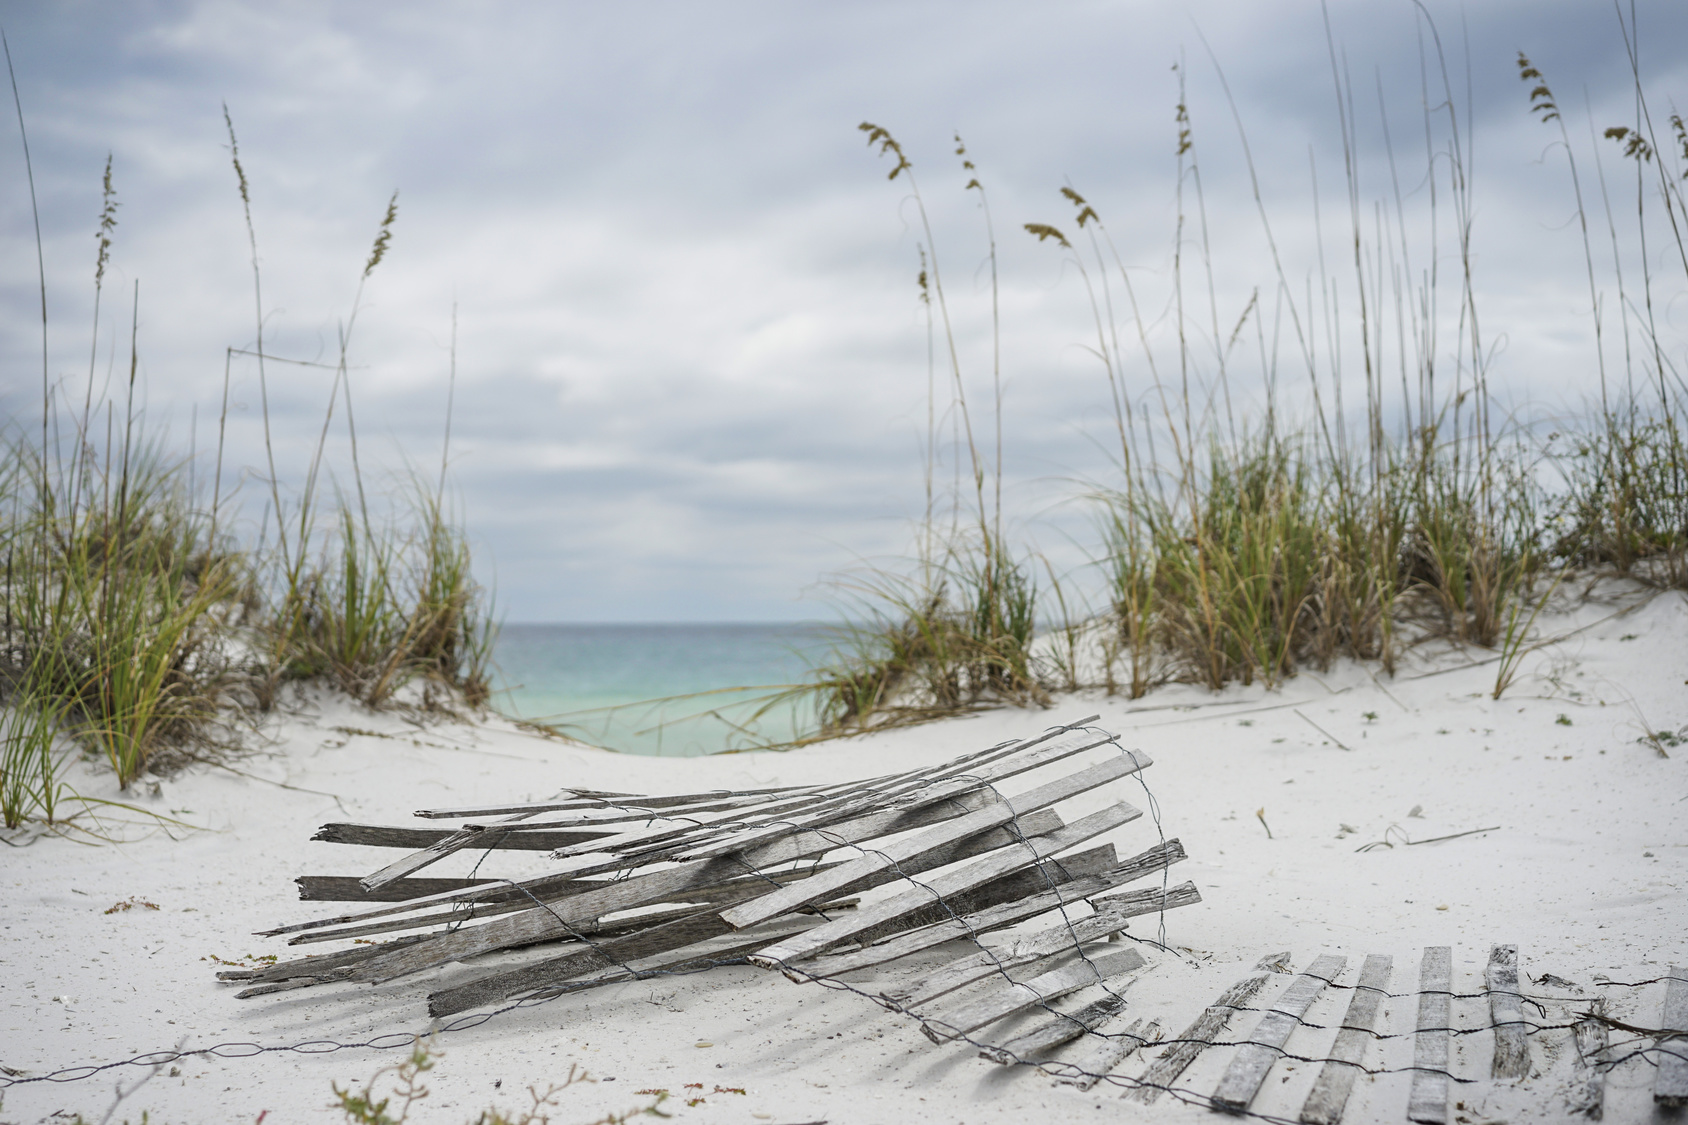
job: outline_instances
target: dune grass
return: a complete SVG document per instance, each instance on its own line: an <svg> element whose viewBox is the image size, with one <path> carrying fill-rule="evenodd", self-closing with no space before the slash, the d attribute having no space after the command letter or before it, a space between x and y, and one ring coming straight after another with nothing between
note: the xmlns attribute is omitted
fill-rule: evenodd
<svg viewBox="0 0 1688 1125"><path fill-rule="evenodd" d="M1060 189L1073 225L1025 223L1026 233L1060 252L1084 288L1116 444L1113 475L1088 489L1097 521L1092 610L1050 570L1041 590L1030 579L1036 550L1002 536L1000 429L995 462L986 461L969 425L960 426L961 468L971 468L973 488L956 488L948 508L931 500L936 435L928 434L928 503L909 565L848 576L840 585L856 622L807 686L827 734L843 734L993 705L1043 703L1050 691L1092 686L1138 698L1161 682L1272 684L1342 657L1375 662L1391 674L1406 647L1434 638L1501 652L1496 698L1511 684L1536 614L1569 573L1612 573L1655 584L1688 588L1688 389L1672 362L1662 309L1684 290L1688 127L1674 114L1660 143L1636 67L1636 123L1604 129L1607 150L1588 153L1601 170L1602 211L1586 209L1578 153L1541 71L1519 55L1530 111L1556 130L1579 211L1600 393L1552 431L1508 413L1506 389L1493 386L1474 276L1471 144L1433 27L1425 16L1432 52L1423 79L1443 100L1423 110L1429 212L1414 217L1399 194L1363 204L1355 162L1353 97L1332 48L1347 178L1351 263L1331 265L1320 248L1316 292L1284 266L1234 102L1237 136L1253 187L1269 272L1242 308L1222 317L1215 294L1194 128L1182 95L1176 108L1176 215L1168 293L1141 294L1093 204L1070 185ZM967 417L964 380L911 159L883 127L861 126L909 187L922 221L920 300L939 308L952 385L948 408L930 407L928 418ZM1608 192L1605 166L1614 156L1635 175L1635 214L1626 216ZM1343 395L1361 389L1343 362L1363 369L1364 407L1344 410ZM1609 269L1592 247L1601 220L1609 235ZM994 234L991 239L993 338L996 318ZM1240 360L1253 334L1259 366ZM1305 380L1299 391L1284 384L1283 369ZM1000 361L992 354L991 386L1000 387ZM1634 62L1633 27L1619 25ZM1157 325L1145 308L1171 309Z"/></svg>
<svg viewBox="0 0 1688 1125"><path fill-rule="evenodd" d="M262 521L250 521L223 458L229 399L225 383L215 463L207 474L137 415L138 330L130 331L128 383L119 402L96 393L97 344L90 356L86 387L55 386L44 374L40 421L0 433L0 551L6 567L0 593L0 820L10 829L32 819L56 825L100 803L77 794L63 781L67 756L83 754L105 762L124 791L146 775L233 750L290 683L327 682L372 707L390 705L405 686L421 682L419 706L485 705L493 628L486 596L473 577L468 543L446 502L444 460L438 485L415 476L372 498L357 453L347 357L357 301L343 331L333 387L299 491L290 494L276 474L267 391L263 395L268 497ZM100 298L116 226L117 198L107 162L94 277L94 339L98 341ZM350 489L324 498L325 446L337 411L353 450ZM258 332L264 319L249 190L230 122L231 151L252 243ZM390 247L397 196L388 205L360 277L357 297ZM262 390L266 357L260 343L255 354Z"/></svg>

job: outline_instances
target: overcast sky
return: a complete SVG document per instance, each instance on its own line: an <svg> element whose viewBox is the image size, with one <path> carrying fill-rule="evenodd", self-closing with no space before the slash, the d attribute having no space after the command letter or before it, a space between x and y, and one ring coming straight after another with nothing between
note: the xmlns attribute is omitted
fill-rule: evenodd
<svg viewBox="0 0 1688 1125"><path fill-rule="evenodd" d="M923 503L928 336L915 282L923 234L907 186L855 128L872 120L898 136L920 177L977 426L990 431L990 289L983 215L952 150L959 129L988 191L999 248L1006 499L1016 539L1072 569L1091 547L1083 490L1108 481L1111 410L1082 279L1058 249L1023 233L1028 220L1073 228L1066 183L1095 203L1133 277L1168 373L1181 74L1212 249L1214 306L1199 275L1186 296L1193 335L1228 335L1257 289L1263 300L1243 340L1287 322L1216 61L1236 100L1292 292L1316 284L1320 235L1330 270L1352 269L1352 235L1331 57L1317 2L945 3L0 3L29 135L45 248L53 381L78 403L86 386L100 174L109 151L119 207L95 377L125 374L131 297L138 280L141 392L150 431L203 454L214 445L226 350L255 344L252 271L221 107L229 106L251 190L269 353L330 363L388 196L400 192L390 252L367 282L349 348L365 468L389 483L406 465L437 472L446 417L452 310L457 307L457 374L450 468L483 576L509 621L781 620L829 615L818 578L906 551ZM1495 384L1527 413L1559 410L1593 390L1587 280L1558 133L1532 118L1514 59L1521 48L1548 74L1585 161L1594 159L1587 126L1634 121L1629 63L1613 9L1592 0L1425 1L1445 52L1470 152L1475 280ZM1430 28L1410 0L1331 3L1330 34L1352 90L1354 153L1365 225L1387 212L1429 217L1420 61ZM15 422L39 417L41 339L29 194L15 125L0 143L0 409ZM1688 97L1688 4L1655 0L1637 5L1644 84L1659 119ZM295 479L320 425L332 374L312 367L269 368L280 474ZM256 369L234 361L228 463L256 471L263 465ZM1245 415L1263 363L1251 342L1231 369ZM1633 211L1634 172L1604 143L1607 176ZM1199 259L1200 215L1186 179L1186 271ZM1150 402L1153 376L1135 352L1124 375L1134 401ZM1360 330L1340 309L1321 339L1350 350ZM1438 261L1447 269L1453 213L1442 197ZM240 493L255 521L264 491L249 477ZM1398 160L1392 181L1383 119Z"/></svg>

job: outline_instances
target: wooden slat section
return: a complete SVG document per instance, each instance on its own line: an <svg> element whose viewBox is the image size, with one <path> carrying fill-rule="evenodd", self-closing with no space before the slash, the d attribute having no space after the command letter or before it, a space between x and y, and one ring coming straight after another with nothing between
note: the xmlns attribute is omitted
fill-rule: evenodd
<svg viewBox="0 0 1688 1125"><path fill-rule="evenodd" d="M422 878L398 880L373 893L365 891L358 876L322 876L306 875L295 878L301 901L401 902L424 896L446 894L478 887L509 889L501 879Z"/></svg>
<svg viewBox="0 0 1688 1125"><path fill-rule="evenodd" d="M919 828L970 813L994 801L989 794L971 794L912 810L886 810L837 825L823 833L816 832L794 835L730 860L688 864L618 880L626 893L642 887L646 902L660 901L664 894L686 888L717 883L750 870L823 854L838 847L841 840L848 842ZM453 902L500 901L514 894L531 895L543 902L602 887L606 884L579 878L579 871L567 871L516 881L516 888L501 880L497 886L446 891L400 904L280 926L260 933L272 936L358 922Z"/></svg>
<svg viewBox="0 0 1688 1125"><path fill-rule="evenodd" d="M1127 1001L1123 994L1134 978L1126 976L1108 982L1109 993L1072 1012L1058 1012L1002 1045L981 1050L980 1057L1001 1065L1012 1065L1065 1044L1099 1027L1125 1010Z"/></svg>
<svg viewBox="0 0 1688 1125"><path fill-rule="evenodd" d="M976 981L1034 963L1111 935L1126 926L1128 920L1115 912L1094 914L1072 922L1063 921L1015 941L1003 949L984 949L958 958L938 967L923 977L880 992L885 999L903 1008L921 1008L954 991Z"/></svg>
<svg viewBox="0 0 1688 1125"><path fill-rule="evenodd" d="M429 848L456 834L453 830L436 828L417 828L333 822L321 826L311 838L315 841L366 846L417 849ZM517 826L504 829L487 829L482 838L467 846L475 849L548 850L601 838L607 833L575 830L546 830L540 827Z"/></svg>
<svg viewBox="0 0 1688 1125"><path fill-rule="evenodd" d="M835 921L768 948L750 957L753 963L769 969L783 969L786 965L818 954L879 924L980 885L1032 862L1056 854L1141 816L1141 812L1123 803L1087 816L1059 831L1027 841L955 870L943 872L906 890L863 908L852 918Z"/></svg>
<svg viewBox="0 0 1688 1125"><path fill-rule="evenodd" d="M941 1043L969 1033L1035 1005L1046 1003L1079 989L1105 981L1141 967L1146 962L1134 948L1078 960L1050 970L1021 983L1009 983L985 996L959 1004L916 1013L922 1022L921 1031L935 1043Z"/></svg>
<svg viewBox="0 0 1688 1125"><path fill-rule="evenodd" d="M569 912L583 896L576 896L549 910L534 910L440 936L427 944L396 952L392 957L367 963L357 968L355 979L377 982L499 948L565 936L581 919L570 919ZM952 844L949 849L928 854L924 861L935 865L948 863L993 847L1024 847L1017 843L1008 843L1009 835L999 827ZM537 978L558 971L552 962L543 962L476 981L487 996L501 987L510 989L494 1000L552 981L546 979L527 984L523 975ZM883 874L875 874L858 884L847 884L844 889L848 894L872 885ZM493 1000L475 1000L470 1006Z"/></svg>
<svg viewBox="0 0 1688 1125"><path fill-rule="evenodd" d="M1098 905L1096 914L1070 922L1063 920L1043 930L1015 941L1007 948L996 950L985 949L959 958L939 967L920 979L884 991L880 994L890 1002L905 1008L920 1008L955 990L996 973L1005 972L1113 934L1125 928L1130 917L1147 911L1128 912L1113 905ZM1149 892L1158 902L1160 895L1157 889ZM1194 891L1193 885L1185 884L1189 891Z"/></svg>
<svg viewBox="0 0 1688 1125"><path fill-rule="evenodd" d="M1497 945L1492 948L1485 974L1494 1038L1491 1074L1496 1079L1521 1079L1529 1076L1531 1064L1528 1036L1523 1021L1516 945Z"/></svg>
<svg viewBox="0 0 1688 1125"><path fill-rule="evenodd" d="M1245 1110L1264 1082L1272 1066L1284 1052L1284 1046L1315 999L1342 971L1347 961L1343 957L1326 954L1320 956L1298 976L1260 1020L1230 1062L1213 1095L1213 1101L1218 1107L1234 1111Z"/></svg>
<svg viewBox="0 0 1688 1125"><path fill-rule="evenodd" d="M975 762L960 768L929 772L861 795L853 804L863 807L877 807L893 802L910 808L962 793L991 788L1013 777L1078 754L1115 744L1118 736L1086 730L1064 731L1029 749L1018 749ZM734 852L745 846L804 828L819 827L860 810L848 806L809 816L786 818L763 829L736 834L732 838L696 847L682 854L682 858L702 858ZM1143 766L1151 764L1147 756L1125 751L1140 758Z"/></svg>
<svg viewBox="0 0 1688 1125"><path fill-rule="evenodd" d="M1420 1125L1446 1125L1448 1118L1450 1048L1451 946L1425 947L1422 953L1419 980L1420 996L1414 1047L1414 1072L1409 1094L1408 1119Z"/></svg>
<svg viewBox="0 0 1688 1125"><path fill-rule="evenodd" d="M1139 771L1146 763L1140 755L1125 753L1007 800L904 839L884 844L831 871L723 912L720 916L738 930L790 912L795 907L835 893L833 888L899 865L960 838L999 824L1008 824L1025 815Z"/></svg>
<svg viewBox="0 0 1688 1125"><path fill-rule="evenodd" d="M1355 1080L1362 1066L1366 1047L1374 1037L1373 1030L1392 972L1392 956L1373 954L1367 956L1362 966L1356 987L1327 1060L1323 1065L1300 1112L1299 1119L1304 1125L1339 1125Z"/></svg>
<svg viewBox="0 0 1688 1125"><path fill-rule="evenodd" d="M946 921L1058 887L1069 879L1105 872L1119 864L1114 846L1109 844L1019 868L1003 877L871 925L852 936L851 944L868 945L892 935Z"/></svg>
<svg viewBox="0 0 1688 1125"><path fill-rule="evenodd" d="M1676 1038L1662 1039L1658 1044L1658 1066L1654 1087L1654 1102L1667 1108L1688 1105L1688 967L1673 965L1670 972L1659 1028L1680 1033Z"/></svg>
<svg viewBox="0 0 1688 1125"><path fill-rule="evenodd" d="M1247 1003L1260 989L1272 974L1271 968L1288 960L1288 952L1269 955L1257 963L1255 973L1239 981L1221 994L1197 1019L1177 1036L1177 1040L1158 1057L1138 1079L1139 1085L1122 1096L1143 1104L1152 1104L1214 1040L1225 1028L1237 1008Z"/></svg>
<svg viewBox="0 0 1688 1125"><path fill-rule="evenodd" d="M1099 1034L1085 1040L1085 1048L1070 1059L1062 1060L1074 1068L1074 1073L1057 1075L1056 1083L1075 1086L1082 1091L1088 1090L1141 1047L1153 1044L1163 1038L1163 1028L1157 1019L1144 1026L1142 1019L1136 1019L1122 1031L1114 1032L1098 1029Z"/></svg>
<svg viewBox="0 0 1688 1125"><path fill-rule="evenodd" d="M817 958L788 973L793 980L821 979L883 964L953 940L981 935L1038 916L1063 904L1077 902L1158 869L1148 868L1141 855L1117 867L1110 863L1091 871L1083 857L1113 850L1110 846L1087 853L1062 858L987 885L987 889L1013 883L1002 891L1007 897L985 906L968 910L962 898L951 900L943 916L911 932L905 932L859 950ZM1152 850L1156 859L1169 863L1184 858L1182 847L1176 840ZM1053 889L1038 891L1050 882L1057 884Z"/></svg>

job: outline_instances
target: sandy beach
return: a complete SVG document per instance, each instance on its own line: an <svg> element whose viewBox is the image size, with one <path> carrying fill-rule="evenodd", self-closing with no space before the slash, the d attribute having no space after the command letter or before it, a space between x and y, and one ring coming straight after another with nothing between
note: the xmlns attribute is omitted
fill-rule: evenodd
<svg viewBox="0 0 1688 1125"><path fill-rule="evenodd" d="M403 1051L324 1047L429 1031L427 990L480 969L458 965L373 987L349 984L238 1001L216 968L288 950L254 931L323 914L323 903L298 903L292 879L303 874L368 874L399 853L310 841L326 821L406 825L417 808L542 798L566 786L652 794L858 778L946 758L1092 714L1155 765L1086 799L1130 799L1153 813L1112 833L1122 856L1176 836L1190 855L1171 875L1197 883L1202 903L1131 923L1150 964L1128 991L1130 1015L1158 1018L1173 1035L1264 955L1288 949L1295 972L1325 952L1345 957L1348 984L1367 954L1392 954L1395 968L1366 1066L1387 1071L1357 1082L1345 1121L1404 1121L1421 948L1451 945L1454 993L1452 1055L1456 1122L1577 1120L1568 1098L1586 1077L1565 1026L1598 995L1618 1021L1656 1027L1669 965L1688 963L1688 746L1666 757L1642 736L1688 723L1688 598L1607 582L1590 600L1536 623L1547 643L1524 658L1518 679L1497 702L1493 652L1420 648L1391 677L1353 663L1298 676L1279 689L1165 687L1136 702L1092 692L1059 698L1050 711L1002 710L791 751L674 760L619 755L539 735L493 716L472 724L367 710L318 691L299 696L265 731L266 745L230 768L193 767L138 800L192 830L113 826L126 842L98 845L48 835L6 852L0 934L0 1064L17 1080L169 1050L249 1043L156 1069L123 1065L70 1081L17 1082L4 1091L0 1122L102 1121L123 1086L112 1122L339 1121L330 1086L360 1084ZM1108 1082L1082 1092L1030 1067L996 1067L963 1045L932 1046L909 1016L885 1011L864 997L737 965L694 975L628 982L453 1024L411 1121L466 1122L490 1105L520 1111L528 1095L582 1067L593 1078L561 1093L551 1120L588 1122L645 1105L668 1089L663 1111L684 1122L991 1122L1205 1119L1210 1111L1172 1096L1139 1107ZM1483 972L1492 945L1516 943L1532 1021L1532 1075L1519 1082L1492 1081ZM1606 1121L1651 1120L1653 1066L1620 1030L1613 1051L1631 1056L1607 1077ZM1251 1108L1294 1120L1318 1067L1283 1059ZM844 979L867 993L968 950L955 944ZM1236 1048L1207 1050L1175 1085L1208 1095ZM1322 1059L1333 1031L1302 1026L1288 1040L1289 1055ZM1305 1018L1327 1029L1339 1023L1349 991L1325 989ZM543 870L543 854L499 852L499 874ZM85 768L73 781L86 794L119 798L106 775ZM458 855L429 874L466 875L475 860ZM1259 1017L1241 1012L1221 1040L1234 1043ZM1122 1079L1140 1074L1153 1049L1118 1066Z"/></svg>

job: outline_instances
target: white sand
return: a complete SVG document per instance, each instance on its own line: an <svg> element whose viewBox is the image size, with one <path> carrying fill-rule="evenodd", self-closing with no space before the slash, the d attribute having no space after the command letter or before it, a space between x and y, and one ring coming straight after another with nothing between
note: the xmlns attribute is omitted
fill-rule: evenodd
<svg viewBox="0 0 1688 1125"><path fill-rule="evenodd" d="M623 756L535 737L503 723L415 725L320 697L274 727L274 749L241 765L253 778L202 768L172 779L149 805L208 829L93 847L53 837L0 853L0 1064L26 1076L173 1047L244 1041L268 1046L426 1029L425 993L437 980L469 975L462 965L374 988L343 986L237 1001L209 958L288 952L252 931L334 911L334 904L296 902L296 874L366 874L400 853L308 842L328 820L407 824L414 808L542 797L566 785L649 793L859 777L938 760L1093 712L1156 760L1145 774L1167 836L1180 836L1192 858L1171 874L1196 881L1206 901L1165 916L1169 945L1129 994L1134 1014L1159 1016L1173 1034L1265 952L1291 949L1297 970L1325 950L1347 956L1349 983L1366 953L1394 954L1393 992L1412 992L1422 945L1453 945L1456 992L1478 992L1490 944L1516 942L1526 974L1553 973L1578 987L1525 985L1532 994L1610 997L1613 1015L1646 1026L1657 1022L1663 986L1597 988L1596 980L1644 981L1688 960L1688 745L1666 760L1637 737L1688 724L1688 601L1673 592L1612 618L1640 595L1612 585L1613 597L1539 624L1545 635L1573 635L1526 658L1522 676L1497 703L1488 652L1421 654L1392 681L1353 665L1296 678L1280 690L1166 688L1134 704L1118 698L1064 697L1051 712L1004 711L793 752L676 761ZM861 999L742 966L701 975L612 986L520 1010L440 1038L443 1054L412 1121L463 1122L493 1102L511 1109L579 1063L601 1081L564 1092L555 1121L587 1121L650 1101L638 1089L672 1089L666 1109L682 1122L986 1122L1207 1119L1207 1111L1168 1100L1139 1109L1105 1084L1083 1094L1034 1071L993 1067L962 1047L933 1048L910 1020ZM336 1121L329 1084L361 1082L396 1053L355 1050L185 1060L126 1099L112 1119L161 1123ZM1576 1057L1561 1031L1533 1037L1536 1075L1517 1087L1488 1080L1490 1034L1456 1038L1454 1072L1481 1081L1455 1088L1464 1122L1563 1120ZM117 1081L133 1085L147 1070L128 1066L76 1083L18 1085L4 1092L0 1123L106 1114ZM1358 1083L1347 1120L1402 1122L1409 1076L1397 1073ZM1636 1058L1612 1074L1607 1121L1646 1120L1653 1068ZM1317 1068L1279 1062L1253 1108L1293 1119ZM1210 1050L1178 1084L1210 1093L1231 1051ZM1157 839L1147 816L1110 836L1127 856ZM1412 1041L1402 1036L1369 1053L1368 1064L1407 1065ZM1385 1027L1409 1031L1417 1007L1410 997L1385 1002ZM1326 991L1308 1018L1335 1024L1350 994ZM1331 1033L1300 1029L1290 1052L1323 1056ZM1455 1001L1456 1026L1482 1027L1486 1003ZM498 874L535 869L539 856L499 852ZM1414 840L1493 826L1494 831L1419 847ZM76 778L86 793L116 794L92 771ZM1127 781L1111 794L1142 805L1142 788ZM1576 1006L1549 1003L1545 1022L1560 1023ZM134 896L159 906L106 913ZM1133 934L1155 937L1153 917L1134 922ZM1398 846L1356 851L1387 836ZM464 874L468 862L425 873Z"/></svg>

